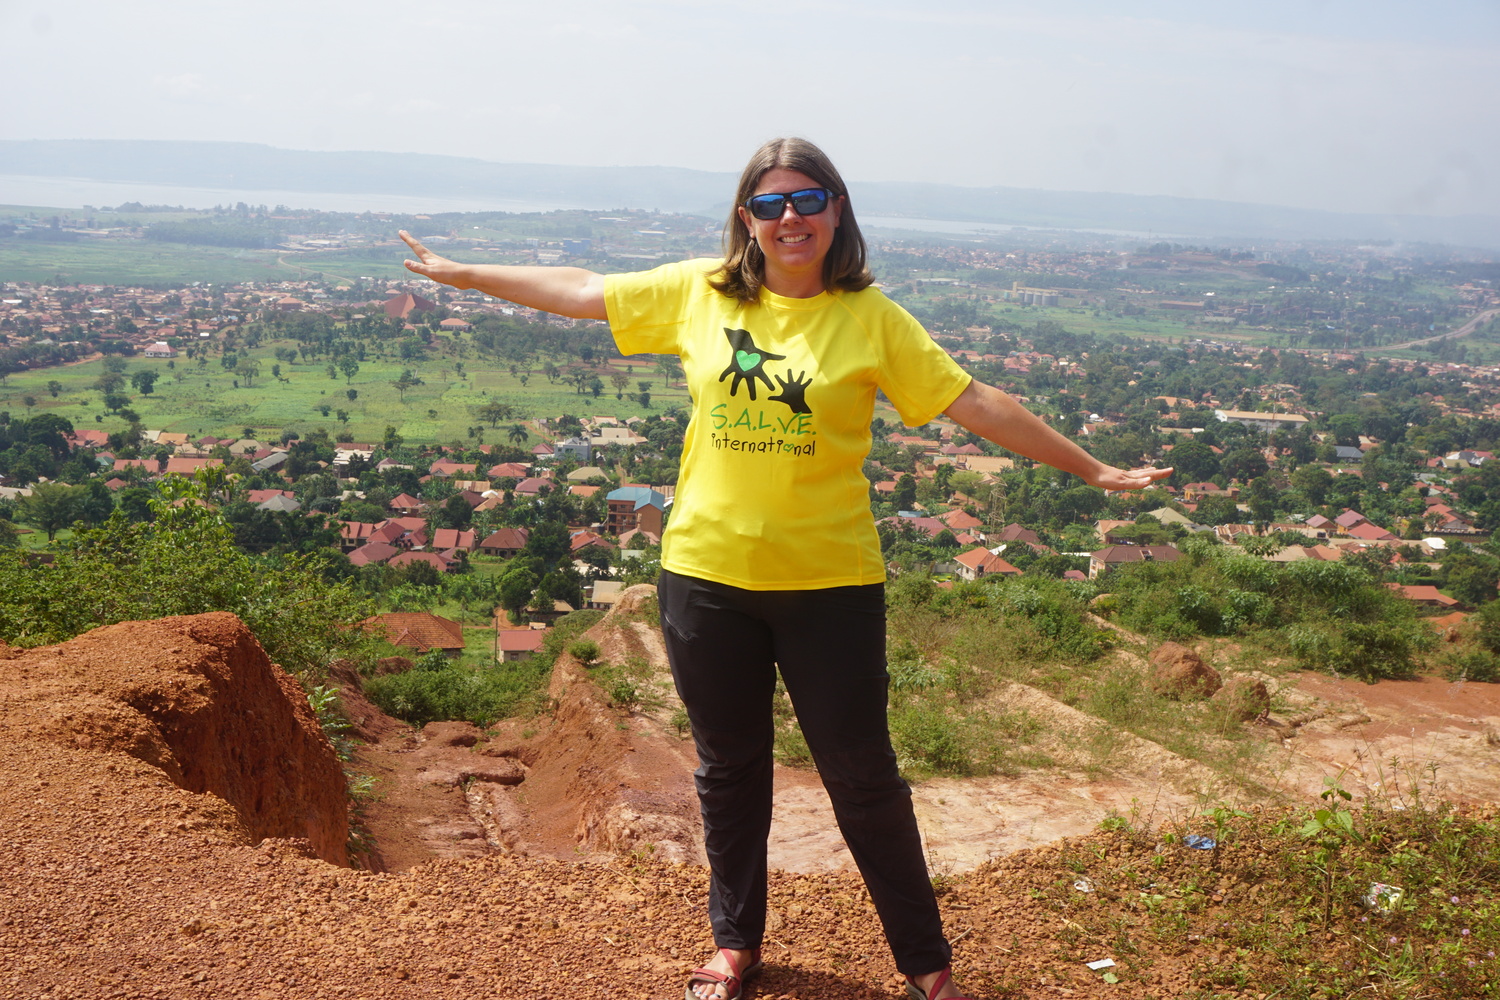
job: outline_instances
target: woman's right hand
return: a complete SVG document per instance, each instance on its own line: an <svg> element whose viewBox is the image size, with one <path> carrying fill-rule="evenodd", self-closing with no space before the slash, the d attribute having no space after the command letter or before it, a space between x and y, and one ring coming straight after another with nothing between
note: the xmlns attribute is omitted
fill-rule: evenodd
<svg viewBox="0 0 1500 1000"><path fill-rule="evenodd" d="M460 289L465 289L473 286L466 283L468 270L465 266L436 254L428 249L403 229L398 234L417 256L418 260L405 259L404 265L408 270L443 284Z"/></svg>

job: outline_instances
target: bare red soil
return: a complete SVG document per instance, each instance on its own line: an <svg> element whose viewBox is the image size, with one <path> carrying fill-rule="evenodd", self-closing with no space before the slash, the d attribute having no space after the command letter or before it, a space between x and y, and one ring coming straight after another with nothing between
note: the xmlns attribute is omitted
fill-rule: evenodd
<svg viewBox="0 0 1500 1000"><path fill-rule="evenodd" d="M663 722L664 710L626 715L609 707L582 667L563 657L552 679L553 715L482 733L461 723L411 730L379 715L346 678L345 704L367 742L357 762L376 778L376 799L363 811L365 869L346 867L343 774L295 682L272 665L237 618L207 615L111 626L53 648L0 652L0 865L0 998L472 998L550 996L680 997L686 970L710 954L688 743ZM1077 857L1127 849L1100 834L1085 845L1056 838L1090 829L1104 812L1169 782L1159 762L1096 782L1050 777L924 784L917 797L944 890L942 902L963 985L980 997L1177 997L1199 983L1216 959L1207 944L1140 939L1121 967L1128 995L1084 967L1105 945L1070 931L1051 899L1076 878ZM798 774L781 783L766 972L751 991L760 997L895 998L901 989L859 879L847 871L811 775ZM1462 773L1472 797L1492 796L1496 755L1489 738L1500 712L1493 690L1421 684L1386 698L1363 686L1324 689L1285 710L1286 772L1307 785L1329 768L1297 747L1328 746L1371 782L1397 749L1409 766L1435 747L1439 774ZM626 603L591 634L614 663L636 654L657 663L659 636ZM1227 907L1254 887L1224 884L1215 894ZM1400 721L1418 705L1420 727Z"/></svg>

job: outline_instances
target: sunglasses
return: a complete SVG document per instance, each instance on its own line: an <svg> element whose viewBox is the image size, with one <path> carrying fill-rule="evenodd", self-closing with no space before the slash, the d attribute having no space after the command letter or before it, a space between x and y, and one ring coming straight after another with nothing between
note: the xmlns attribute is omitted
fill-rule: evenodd
<svg viewBox="0 0 1500 1000"><path fill-rule="evenodd" d="M778 193L770 193L753 196L745 202L745 206L755 218L764 221L770 221L780 218L784 212L786 204L790 203L799 216L812 216L823 212L829 205L833 193L823 187L815 187L784 194Z"/></svg>

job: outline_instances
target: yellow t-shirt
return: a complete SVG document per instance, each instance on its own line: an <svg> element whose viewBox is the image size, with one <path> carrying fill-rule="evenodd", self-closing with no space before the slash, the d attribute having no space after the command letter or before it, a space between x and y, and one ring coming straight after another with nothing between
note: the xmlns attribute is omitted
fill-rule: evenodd
<svg viewBox="0 0 1500 1000"><path fill-rule="evenodd" d="M971 378L934 342L916 320L878 290L824 293L809 299L786 298L763 289L758 303L747 305L714 290L706 280L719 261L695 260L665 265L649 271L605 276L607 316L621 352L679 355L693 402L670 521L663 540L662 566L675 573L753 590L801 590L883 582L885 572L861 466L871 444L870 424L877 387L884 392L908 426L923 425L945 410L967 386Z"/></svg>

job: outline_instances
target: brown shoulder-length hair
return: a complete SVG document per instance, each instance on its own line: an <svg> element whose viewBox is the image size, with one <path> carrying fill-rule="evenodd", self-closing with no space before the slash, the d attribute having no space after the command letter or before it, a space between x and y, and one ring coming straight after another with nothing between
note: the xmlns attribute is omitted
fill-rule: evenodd
<svg viewBox="0 0 1500 1000"><path fill-rule="evenodd" d="M742 172L723 234L725 256L723 264L710 275L710 282L718 291L747 303L757 302L763 282L765 258L738 215L738 208L752 196L762 177L772 169L783 168L801 172L832 192L834 198L845 197L839 224L822 267L825 288L859 292L874 281L867 262L867 248L848 198L847 188L837 170L823 151L805 139L790 137L769 140L754 153Z"/></svg>

